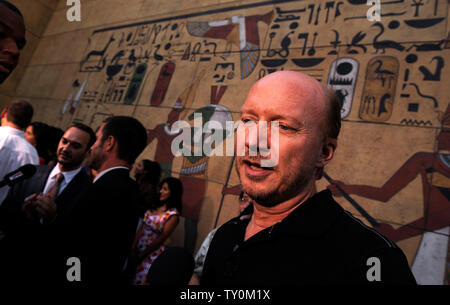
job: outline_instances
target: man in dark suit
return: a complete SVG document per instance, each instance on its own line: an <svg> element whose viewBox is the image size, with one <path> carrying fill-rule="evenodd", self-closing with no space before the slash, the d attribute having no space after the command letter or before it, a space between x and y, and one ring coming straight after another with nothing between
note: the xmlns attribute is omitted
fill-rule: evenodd
<svg viewBox="0 0 450 305"><path fill-rule="evenodd" d="M1 242L3 253L7 258L1 261L14 269L13 274L19 274L16 268L20 265L24 273L30 276L36 275L38 265L46 269L50 268L47 263L53 263L50 258L57 253L58 235L60 226L67 223L73 208L78 199L91 183L91 179L82 169L82 165L87 156L89 150L96 139L94 131L89 127L80 123L76 123L67 129L60 141L57 150L57 165L53 167L44 165L38 166L36 174L30 178L13 186L10 190L7 197L0 208L0 227L5 233L5 237Z"/></svg>
<svg viewBox="0 0 450 305"><path fill-rule="evenodd" d="M96 132L97 140L90 150L90 166L99 172L92 185L77 203L72 213L68 236L66 258L74 257L78 258L81 265L81 275L80 279L82 285L122 284L125 280L123 272L136 230L138 222L138 205L141 198L137 183L129 177L129 171L135 160L146 146L146 131L140 122L133 118L124 116L117 116L106 119Z"/></svg>

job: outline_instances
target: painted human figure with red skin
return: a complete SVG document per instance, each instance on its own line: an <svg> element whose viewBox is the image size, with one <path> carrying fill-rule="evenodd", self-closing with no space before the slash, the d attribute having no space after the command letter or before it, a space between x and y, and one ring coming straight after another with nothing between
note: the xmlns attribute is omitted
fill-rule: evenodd
<svg viewBox="0 0 450 305"><path fill-rule="evenodd" d="M225 185L223 186L222 191L222 195L224 196L230 194L228 195L232 195L239 196L242 191L242 185L240 184L234 186L228 187Z"/></svg>
<svg viewBox="0 0 450 305"><path fill-rule="evenodd" d="M151 130L147 130L147 145L149 145L155 138L158 139L154 160L160 164L162 171L162 179L172 176L172 164L174 157L171 148L172 142L181 132L181 130L172 131L172 126L175 122L184 118L183 114L185 110L191 107L195 99L197 89L204 74L204 71L201 71L194 82L181 93L171 111L169 112L166 124L160 124Z"/></svg>
<svg viewBox="0 0 450 305"><path fill-rule="evenodd" d="M183 184L184 189L183 196L183 215L185 218L185 239L184 246L189 252L194 253L197 239L197 230L200 213L207 187L207 168L210 155L202 151L202 154L198 156L194 153L194 147L190 146L191 156L184 156L182 166L179 177ZM227 107L215 104L211 104L202 107L187 117L192 124L194 117L194 113L201 115L203 124L207 124L210 120L221 124L223 130L225 130L226 122L232 120L231 113ZM193 127L191 135L193 137L192 144L196 144L194 138L201 139L201 143L205 143L206 139L212 135L210 131L203 131L198 135ZM215 140L214 146L217 145L227 137L227 133L225 131L219 141Z"/></svg>
<svg viewBox="0 0 450 305"><path fill-rule="evenodd" d="M389 238L394 241L398 241L418 235L423 234L424 230L429 231L434 231L446 227L450 225L450 103L444 116L443 127L437 138L438 148L438 152L434 153L428 152L417 152L405 162L403 166L382 186L378 187L363 185L350 185L336 180L332 181L339 186L348 194L354 194L368 198L384 202L388 202L391 198L405 187L419 174L421 177L423 192L424 216L412 222L395 229L391 225L383 223L375 229ZM335 196L342 196L341 192L333 185L327 186Z"/></svg>
<svg viewBox="0 0 450 305"><path fill-rule="evenodd" d="M173 123L179 120L180 115L184 108L181 104L177 102L168 115L166 124L161 124L157 126L151 130L147 130L147 146L155 139L159 140L157 145L154 160L160 164L162 171L162 179L171 176L172 168L172 164L174 157L171 150L171 146L173 139L179 135L182 131L172 132L171 127Z"/></svg>

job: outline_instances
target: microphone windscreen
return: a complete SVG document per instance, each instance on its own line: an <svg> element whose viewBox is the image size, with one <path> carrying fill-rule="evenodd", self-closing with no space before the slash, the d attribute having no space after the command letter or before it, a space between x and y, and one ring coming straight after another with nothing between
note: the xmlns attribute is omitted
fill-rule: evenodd
<svg viewBox="0 0 450 305"><path fill-rule="evenodd" d="M31 164L27 164L23 166L20 169L25 177L25 178L29 178L35 174L37 170L36 166Z"/></svg>
<svg viewBox="0 0 450 305"><path fill-rule="evenodd" d="M6 175L5 174L4 180L10 185L21 181L29 178L35 174L37 170L36 166L31 164L27 164L23 166Z"/></svg>

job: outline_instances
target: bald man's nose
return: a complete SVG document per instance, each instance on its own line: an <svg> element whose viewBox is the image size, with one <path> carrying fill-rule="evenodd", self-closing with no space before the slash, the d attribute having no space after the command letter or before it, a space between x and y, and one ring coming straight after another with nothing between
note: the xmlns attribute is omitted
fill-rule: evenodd
<svg viewBox="0 0 450 305"><path fill-rule="evenodd" d="M260 121L247 130L246 140L246 144L249 150L250 156L255 156L259 153L265 156L269 153L270 149L270 132L268 132L268 124L264 121Z"/></svg>

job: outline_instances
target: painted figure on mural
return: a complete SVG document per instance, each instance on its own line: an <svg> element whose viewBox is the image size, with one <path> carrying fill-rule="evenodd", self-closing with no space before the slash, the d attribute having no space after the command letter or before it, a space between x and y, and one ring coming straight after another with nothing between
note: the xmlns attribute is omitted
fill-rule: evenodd
<svg viewBox="0 0 450 305"><path fill-rule="evenodd" d="M180 173L180 178L185 189L183 196L183 215L185 218L185 238L184 245L187 250L194 253L197 236L197 228L200 212L206 191L207 181L207 168L209 157L202 149L201 155L197 156L193 153L192 156L183 156L183 164ZM233 121L231 113L227 107L219 105L210 104L200 108L191 114L188 118L191 123L194 119L194 114L201 114L203 126L210 121L214 121L220 123L225 132L227 121ZM203 144L212 135L201 130L192 129L191 135L193 139L192 143L197 139L201 139ZM223 131L221 141L223 141L228 135ZM214 148L221 143L214 143ZM191 147L191 151L194 151Z"/></svg>
<svg viewBox="0 0 450 305"><path fill-rule="evenodd" d="M147 145L149 145L154 139L158 139L154 160L160 164L162 172L162 178L170 177L172 170L172 164L174 157L171 151L171 144L173 139L181 133L179 130L172 132L171 127L173 123L179 120L180 114L184 109L182 105L177 101L172 109L168 115L167 122L164 124L158 124L155 128L151 130L147 130Z"/></svg>
<svg viewBox="0 0 450 305"><path fill-rule="evenodd" d="M174 106L168 115L167 122L164 124L160 124L151 130L147 130L147 136L148 146L154 139L158 139L154 160L160 164L162 171L162 179L171 176L172 172L172 164L174 157L171 148L172 141L182 132L180 131L171 131L172 124L179 120L183 119L187 110L193 104L197 89L204 74L202 71L195 81L187 88L183 92L178 98Z"/></svg>
<svg viewBox="0 0 450 305"><path fill-rule="evenodd" d="M353 194L384 202L388 202L392 197L398 193L419 175L421 176L423 193L423 206L424 216L412 222L396 228L389 224L383 223L375 229L394 241L399 241L428 232L440 230L438 233L447 236L447 244L450 224L450 104L449 104L444 115L442 129L437 138L438 152L417 152L411 157L381 187L377 187L365 185L352 185L339 181L332 181L348 194ZM329 185L328 187L335 196L342 196L342 194L335 185Z"/></svg>
<svg viewBox="0 0 450 305"><path fill-rule="evenodd" d="M377 187L362 185L350 185L340 181L334 180L347 194L354 194L380 201L387 202L396 194L405 187L420 173L422 180L425 216L411 223L395 229L390 224L382 224L376 229L381 232L394 241L402 240L423 233L423 230L433 231L450 225L450 104L445 113L443 128L437 137L438 145L438 153L424 152L417 152L381 187ZM327 187L332 191L335 196L343 196L335 186L331 185Z"/></svg>
<svg viewBox="0 0 450 305"><path fill-rule="evenodd" d="M253 15L249 16L235 15L230 18L208 22L202 21L188 21L186 25L187 30L190 35L198 37L203 37L219 39L223 39L238 46L240 50L241 74L241 79L245 79L252 73L256 66L259 59L260 49L260 42L257 24L261 21L268 25L271 23L274 14L273 10L263 15Z"/></svg>

